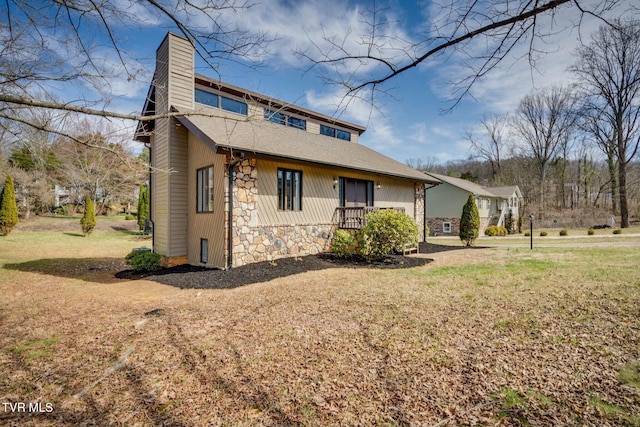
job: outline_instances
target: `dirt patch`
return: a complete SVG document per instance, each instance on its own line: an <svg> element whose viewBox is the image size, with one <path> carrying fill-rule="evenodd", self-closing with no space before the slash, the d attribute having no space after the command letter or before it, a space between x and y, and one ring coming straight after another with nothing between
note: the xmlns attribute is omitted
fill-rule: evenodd
<svg viewBox="0 0 640 427"><path fill-rule="evenodd" d="M133 280L145 278L144 279L185 289L230 289L255 283L259 283L306 272L340 267L345 268L366 268L387 269L410 268L424 265L431 261L430 258L392 255L376 261L370 261L360 257L342 259L326 253L322 254L279 259L274 261L260 262L238 267L228 270L220 270L188 265L182 265L151 272L142 273L131 270L122 271L116 274L116 278Z"/></svg>

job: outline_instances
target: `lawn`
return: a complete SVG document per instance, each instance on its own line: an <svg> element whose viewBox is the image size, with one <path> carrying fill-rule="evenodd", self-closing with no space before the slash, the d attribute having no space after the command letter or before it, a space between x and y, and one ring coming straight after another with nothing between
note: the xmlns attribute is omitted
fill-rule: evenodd
<svg viewBox="0 0 640 427"><path fill-rule="evenodd" d="M441 425L640 425L640 283L638 246L625 245L586 247L566 247L462 249L434 254L434 262L421 267L395 270L336 268L313 271L231 289L181 289L146 280L130 281L114 279L113 273L124 268L122 257L135 246L150 245L150 241L125 230L101 229L87 239L64 231L16 231L0 241L0 284L4 291L0 308L0 393L3 402L41 402L42 413L0 412L0 425L172 425L191 426L214 425Z"/></svg>

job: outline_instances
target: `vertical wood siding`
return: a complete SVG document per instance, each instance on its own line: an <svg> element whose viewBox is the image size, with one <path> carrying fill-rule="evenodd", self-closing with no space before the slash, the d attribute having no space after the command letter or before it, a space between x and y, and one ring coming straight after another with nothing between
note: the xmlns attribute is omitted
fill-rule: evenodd
<svg viewBox="0 0 640 427"><path fill-rule="evenodd" d="M189 133L189 154L188 193L188 232L189 236L188 259L189 264L196 265L203 265L200 261L200 239L208 239L209 259L205 266L210 267L225 268L225 241L226 237L225 228L225 175L226 161L224 155L216 154L193 135ZM209 213L196 213L196 173L197 169L213 165L214 178L213 183L214 187L213 191L214 211Z"/></svg>
<svg viewBox="0 0 640 427"><path fill-rule="evenodd" d="M187 235L188 219L187 203L188 179L187 130L177 125L177 120L172 118L156 119L155 134L152 141L152 164L156 170L152 177L152 207L154 227L154 250L161 255L172 257L187 255ZM156 114L168 113L172 104L193 108L193 50L188 41L169 34L156 52L156 70L154 83L156 87Z"/></svg>
<svg viewBox="0 0 640 427"><path fill-rule="evenodd" d="M339 206L339 187L333 188L334 177L345 177L374 181L374 207L403 207L408 215L414 218L414 202L415 190L413 181L405 180L348 170L284 161L280 162L261 158L258 162L258 180L260 190L258 194L258 221L261 226L274 225L288 225L325 224L330 223L333 219L335 208ZM277 171L278 167L299 170L303 171L303 184L302 211L282 211L278 209L277 178ZM379 181L382 186L379 190L376 185Z"/></svg>

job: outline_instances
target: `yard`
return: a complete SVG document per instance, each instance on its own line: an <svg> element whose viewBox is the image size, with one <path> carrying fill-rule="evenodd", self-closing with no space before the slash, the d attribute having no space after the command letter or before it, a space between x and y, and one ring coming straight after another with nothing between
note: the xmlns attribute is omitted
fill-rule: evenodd
<svg viewBox="0 0 640 427"><path fill-rule="evenodd" d="M640 425L640 236L599 237L594 245L586 237L528 249L528 239L513 240L510 245L482 238L482 248L448 250L432 254L433 263L406 269L324 268L230 289L183 289L149 280L119 280L113 274L126 268L122 258L133 248L152 243L116 222L101 224L94 236L83 238L62 220L51 220L51 227L22 227L0 241L0 285L3 289L0 310L0 394L3 404L0 425L87 425L194 426L215 425L409 425L432 426L477 425ZM32 412L16 410L18 403L32 404Z"/></svg>

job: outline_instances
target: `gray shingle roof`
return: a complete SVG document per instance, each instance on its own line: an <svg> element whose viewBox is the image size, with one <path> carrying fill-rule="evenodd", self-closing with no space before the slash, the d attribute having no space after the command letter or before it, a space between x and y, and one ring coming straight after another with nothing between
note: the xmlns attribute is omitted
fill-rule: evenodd
<svg viewBox="0 0 640 427"><path fill-rule="evenodd" d="M479 196L492 197L496 196L483 187L477 184L470 181L459 178L456 178L445 175L428 172L426 174L439 180L450 184L467 191L475 195Z"/></svg>
<svg viewBox="0 0 640 427"><path fill-rule="evenodd" d="M235 115L228 118L220 117L223 113L219 110L198 105L199 110L212 116L192 114L177 118L185 127L213 149L220 147L252 153L363 171L425 182L438 183L438 180L360 144L341 140L272 123L259 117L253 119ZM178 112L185 113L191 112L179 107Z"/></svg>

